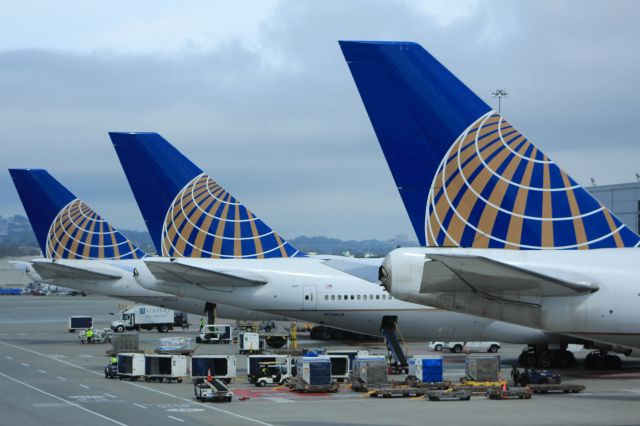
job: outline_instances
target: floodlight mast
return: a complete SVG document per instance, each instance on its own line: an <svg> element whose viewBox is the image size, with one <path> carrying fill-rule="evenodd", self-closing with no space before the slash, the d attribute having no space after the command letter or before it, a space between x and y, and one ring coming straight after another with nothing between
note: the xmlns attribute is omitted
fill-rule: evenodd
<svg viewBox="0 0 640 426"><path fill-rule="evenodd" d="M492 94L492 98L493 97L498 99L498 109L499 115L501 112L501 100L503 97L505 98L509 97L509 93L503 88L504 89L499 89L495 90Z"/></svg>

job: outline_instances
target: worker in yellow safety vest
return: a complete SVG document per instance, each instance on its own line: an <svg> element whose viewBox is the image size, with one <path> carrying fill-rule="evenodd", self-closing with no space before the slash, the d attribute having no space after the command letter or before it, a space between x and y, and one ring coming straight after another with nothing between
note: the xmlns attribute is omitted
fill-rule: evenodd
<svg viewBox="0 0 640 426"><path fill-rule="evenodd" d="M86 339L87 343L92 343L92 338L94 334L92 328L88 328L86 332Z"/></svg>
<svg viewBox="0 0 640 426"><path fill-rule="evenodd" d="M117 358L116 356L112 356L111 359L111 365L117 365Z"/></svg>
<svg viewBox="0 0 640 426"><path fill-rule="evenodd" d="M205 322L203 318L201 318L200 321L200 331L201 333L204 328Z"/></svg>

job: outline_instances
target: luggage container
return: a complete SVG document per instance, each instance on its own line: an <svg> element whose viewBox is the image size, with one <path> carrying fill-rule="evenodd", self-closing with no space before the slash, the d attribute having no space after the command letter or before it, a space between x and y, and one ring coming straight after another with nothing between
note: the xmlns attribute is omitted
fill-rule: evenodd
<svg viewBox="0 0 640 426"><path fill-rule="evenodd" d="M261 353L264 347L264 343L259 334L254 332L239 332L238 335L238 345L240 354Z"/></svg>
<svg viewBox="0 0 640 426"><path fill-rule="evenodd" d="M344 381L349 379L350 373L350 360L348 355L340 355L333 354L327 355L331 361L331 379L340 382Z"/></svg>
<svg viewBox="0 0 640 426"><path fill-rule="evenodd" d="M297 360L296 367L296 379L294 382L296 390L303 392L336 392L338 389L337 383L333 382L331 378L331 359L327 356L315 356L313 357L302 357Z"/></svg>
<svg viewBox="0 0 640 426"><path fill-rule="evenodd" d="M138 353L120 353L117 357L117 372L119 380L127 379L135 381L145 375L145 355Z"/></svg>
<svg viewBox="0 0 640 426"><path fill-rule="evenodd" d="M443 380L443 360L442 356L423 355L425 356L415 356L409 359L409 375L417 378L419 382L426 383L441 383Z"/></svg>
<svg viewBox="0 0 640 426"><path fill-rule="evenodd" d="M136 332L127 332L123 333L117 333L112 335L112 350L108 352L111 354L117 354L123 352L125 353L130 352L135 352L139 351L139 334Z"/></svg>
<svg viewBox="0 0 640 426"><path fill-rule="evenodd" d="M91 316L73 316L69 318L68 332L73 332L79 330L86 330L93 327L93 320Z"/></svg>
<svg viewBox="0 0 640 426"><path fill-rule="evenodd" d="M369 352L366 350L330 350L325 353L330 356L333 355L348 355L350 362L350 368L352 372L353 366L353 362L356 358L360 357L360 358L369 356Z"/></svg>
<svg viewBox="0 0 640 426"><path fill-rule="evenodd" d="M191 376L193 379L206 378L210 372L213 377L221 380L226 383L230 383L232 379L236 377L236 357L233 355L196 355L191 357Z"/></svg>
<svg viewBox="0 0 640 426"><path fill-rule="evenodd" d="M149 381L170 382L174 380L181 384L182 378L187 375L187 356L183 355L155 355L147 354L145 357L145 381Z"/></svg>
<svg viewBox="0 0 640 426"><path fill-rule="evenodd" d="M356 358L353 363L353 370L351 374L351 379L352 389L356 391L364 391L371 386L382 386L388 384L388 365L385 356L368 356Z"/></svg>
<svg viewBox="0 0 640 426"><path fill-rule="evenodd" d="M468 380L479 382L495 382L499 381L500 363L500 356L493 355L491 356L479 356L467 357L465 360L465 374Z"/></svg>
<svg viewBox="0 0 640 426"><path fill-rule="evenodd" d="M249 382L257 386L261 387L269 385L281 385L289 382L292 376L292 360L291 356L285 355L252 355L247 358L247 374Z"/></svg>

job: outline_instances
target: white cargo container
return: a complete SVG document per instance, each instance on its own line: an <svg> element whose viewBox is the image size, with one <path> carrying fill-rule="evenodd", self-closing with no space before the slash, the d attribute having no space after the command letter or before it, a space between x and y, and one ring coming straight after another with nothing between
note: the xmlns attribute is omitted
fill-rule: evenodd
<svg viewBox="0 0 640 426"><path fill-rule="evenodd" d="M238 345L240 354L261 353L264 347L264 343L261 339L259 334L254 332L239 332L238 335Z"/></svg>
<svg viewBox="0 0 640 426"><path fill-rule="evenodd" d="M156 380L161 382L164 381L171 382L173 379L180 383L183 377L187 375L187 356L183 355L174 355L148 354L145 357L145 381L149 381Z"/></svg>
<svg viewBox="0 0 640 426"><path fill-rule="evenodd" d="M348 355L329 354L327 355L331 361L331 376L332 380L336 380L341 382L349 378L351 369L350 364L351 364L350 359Z"/></svg>
<svg viewBox="0 0 640 426"><path fill-rule="evenodd" d="M155 328L160 332L167 332L173 328L174 320L174 311L172 310L150 305L135 305L120 312L120 319L113 321L110 327L116 332L123 332L126 330L151 330Z"/></svg>
<svg viewBox="0 0 640 426"><path fill-rule="evenodd" d="M140 353L120 353L117 357L117 374L120 379L127 378L131 380L136 380L145 375L145 355Z"/></svg>
<svg viewBox="0 0 640 426"><path fill-rule="evenodd" d="M223 382L228 383L237 376L236 357L233 355L195 355L191 357L191 365L190 374L193 379L206 378L209 373L210 372L213 377L225 381Z"/></svg>

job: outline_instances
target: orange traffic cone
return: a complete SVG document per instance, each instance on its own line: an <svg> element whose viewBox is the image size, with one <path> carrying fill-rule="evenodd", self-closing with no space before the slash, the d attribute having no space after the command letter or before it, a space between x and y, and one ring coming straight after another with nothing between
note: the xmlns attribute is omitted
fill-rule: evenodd
<svg viewBox="0 0 640 426"><path fill-rule="evenodd" d="M213 377L211 373L210 368L208 371L207 380L208 382L212 382L213 378Z"/></svg>
<svg viewBox="0 0 640 426"><path fill-rule="evenodd" d="M505 380L503 383L502 389L505 393L507 390L507 384Z"/></svg>

